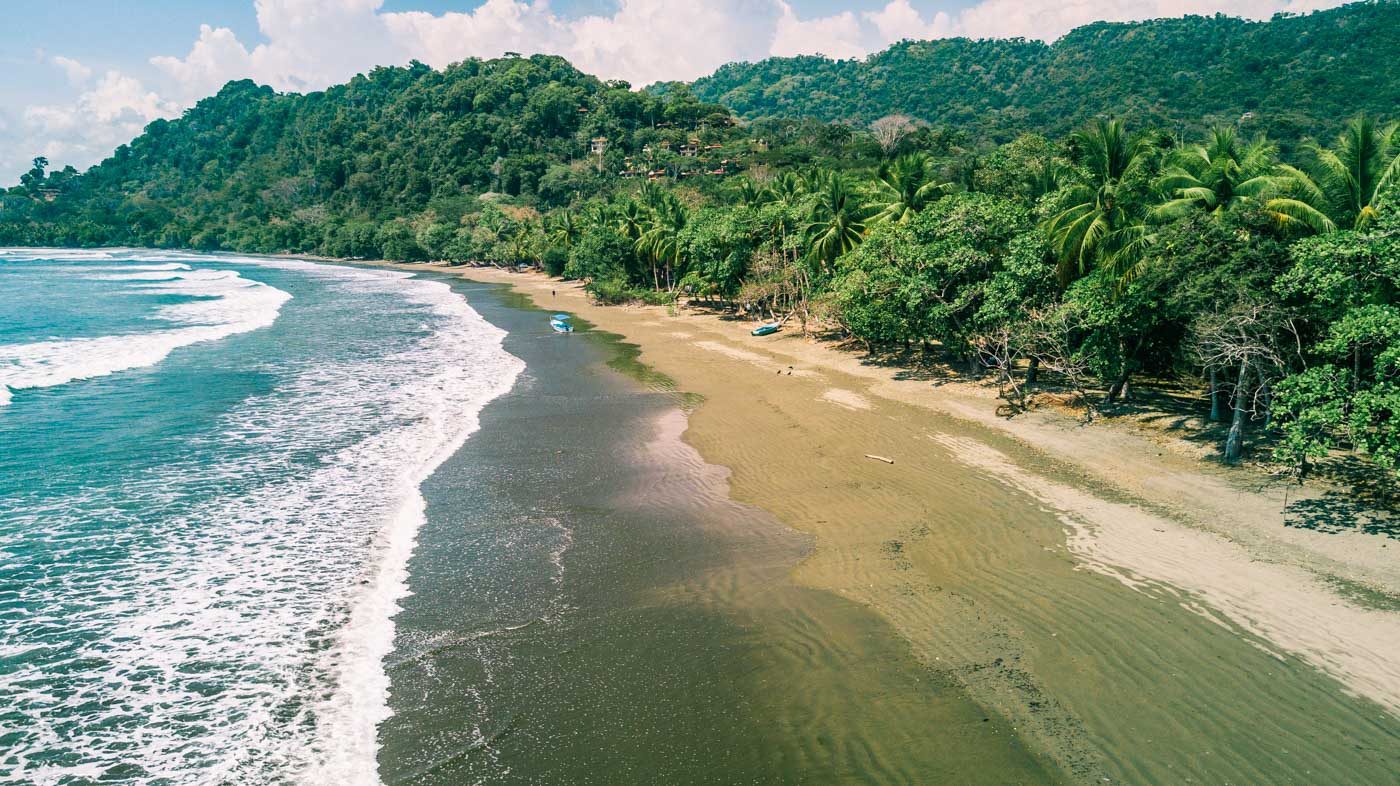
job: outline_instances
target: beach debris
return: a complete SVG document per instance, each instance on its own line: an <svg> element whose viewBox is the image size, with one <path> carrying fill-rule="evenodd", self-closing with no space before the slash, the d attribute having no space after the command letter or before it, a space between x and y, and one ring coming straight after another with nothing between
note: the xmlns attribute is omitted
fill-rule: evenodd
<svg viewBox="0 0 1400 786"><path fill-rule="evenodd" d="M871 459L893 465L896 462L892 458L871 454L865 454L865 457Z"/></svg>

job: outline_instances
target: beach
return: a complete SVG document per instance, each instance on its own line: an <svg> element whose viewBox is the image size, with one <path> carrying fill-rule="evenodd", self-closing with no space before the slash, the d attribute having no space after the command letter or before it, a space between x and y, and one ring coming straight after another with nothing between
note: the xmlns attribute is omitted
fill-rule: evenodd
<svg viewBox="0 0 1400 786"><path fill-rule="evenodd" d="M812 553L812 539L731 495L728 470L708 462L681 437L696 401L670 379L636 362L635 349L580 321L577 335L553 334L543 313L498 286L459 284L458 290L482 316L507 333L503 348L526 363L514 389L482 410L480 430L423 485L427 513L408 570L409 594L394 620L398 644L386 663L392 714L381 727L380 774L385 783L919 783L934 779L954 782L1061 783L1058 767L1031 752L1006 719L973 701L961 684L924 666L897 632L862 603L790 581L789 573Z"/></svg>
<svg viewBox="0 0 1400 786"><path fill-rule="evenodd" d="M1121 782L1385 782L1400 766L1400 684L1397 562L1386 534L1283 526L1282 488L1252 488L1145 437L1120 430L1081 428L1047 415L1001 421L989 397L912 380L786 331L766 340L748 337L749 324L678 309L592 306L576 284L486 269L451 270L477 281L511 285L545 311L566 311L638 348L642 383L664 398L646 438L626 439L602 455L623 456L640 442L680 462L669 477L710 477L707 492L672 492L674 501L704 497L719 506L694 514L724 523L699 528L731 543L708 566L682 570L685 580L657 581L644 594L685 609L703 608L754 636L751 651L771 677L734 695L765 699L737 714L767 728L757 749L809 751L809 756L769 753L808 775L793 782L921 782L919 765L905 770L911 750L950 764L949 778L986 783L957 762L1001 762L1017 781ZM774 652L842 652L842 642L860 642L880 653L880 663L855 675L823 657L784 665ZM879 725L832 720L844 712L887 705L893 696L903 707L882 712ZM968 745L994 736L1023 754L978 757ZM827 720L829 728L773 725L804 713ZM747 540L772 527L793 533L756 547ZM768 524L737 523L729 504ZM834 755L833 747L853 742L862 756ZM942 728L918 720L929 711L943 719ZM639 499L662 487L642 479ZM820 741L859 728L862 737ZM962 730L957 745L947 746L949 728ZM859 759L866 769L832 770ZM479 440L491 431L488 406ZM698 686L682 696L711 695Z"/></svg>

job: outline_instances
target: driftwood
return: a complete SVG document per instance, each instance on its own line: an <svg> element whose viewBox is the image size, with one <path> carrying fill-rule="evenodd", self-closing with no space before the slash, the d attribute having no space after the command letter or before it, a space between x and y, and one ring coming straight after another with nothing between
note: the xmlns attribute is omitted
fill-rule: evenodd
<svg viewBox="0 0 1400 786"><path fill-rule="evenodd" d="M894 459L882 456L870 454L865 454L866 458L877 460L891 465L895 463Z"/></svg>

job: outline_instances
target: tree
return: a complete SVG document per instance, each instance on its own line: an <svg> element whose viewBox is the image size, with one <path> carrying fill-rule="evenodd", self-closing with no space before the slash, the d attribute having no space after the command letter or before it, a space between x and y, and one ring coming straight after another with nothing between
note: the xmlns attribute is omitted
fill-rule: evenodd
<svg viewBox="0 0 1400 786"><path fill-rule="evenodd" d="M708 298L718 296L723 299L731 299L736 295L749 271L750 261L768 238L760 208L736 207L702 209L689 221L681 234L681 242L690 267L679 285L693 295Z"/></svg>
<svg viewBox="0 0 1400 786"><path fill-rule="evenodd" d="M571 250L564 271L565 278L588 281L596 280L625 281L630 263L634 255L633 243L610 229L602 226L591 226L586 228Z"/></svg>
<svg viewBox="0 0 1400 786"><path fill-rule="evenodd" d="M1276 426L1284 437L1275 455L1292 464L1305 477L1312 461L1345 444L1367 452L1381 465L1393 467L1400 463L1400 214L1387 209L1367 231L1343 230L1299 241L1289 249L1295 266L1277 280L1276 290L1309 317L1308 367L1279 382L1275 398Z"/></svg>
<svg viewBox="0 0 1400 786"><path fill-rule="evenodd" d="M810 219L805 231L809 255L824 274L829 272L836 259L858 246L864 236L869 212L860 202L858 197L841 176L831 173L821 178L819 190L814 193L815 201L810 212Z"/></svg>
<svg viewBox="0 0 1400 786"><path fill-rule="evenodd" d="M651 210L639 236L635 239L635 247L638 254L649 259L652 263L653 289L660 290L661 286L658 274L658 264L664 267L666 275L666 289L672 290L675 278L673 274L680 261L682 248L680 241L680 232L684 229L688 219L688 208L672 194L666 193L655 200L655 207Z"/></svg>
<svg viewBox="0 0 1400 786"><path fill-rule="evenodd" d="M782 173L769 184L766 190L767 195L765 201L773 202L788 208L794 208L798 206L803 198L808 192L807 184L802 177L790 170Z"/></svg>
<svg viewBox="0 0 1400 786"><path fill-rule="evenodd" d="M905 224L881 224L860 247L840 260L832 297L842 320L853 335L869 344L940 342L949 354L975 365L971 339L979 332L977 318L982 309L988 284L1003 270L1017 236L1032 229L1027 210L1013 202L987 194L965 193L943 198ZM1015 245L1019 253L1034 256L1041 247L1033 243ZM986 312L988 319L996 318L993 311ZM1034 287L1025 281L1027 294Z"/></svg>
<svg viewBox="0 0 1400 786"><path fill-rule="evenodd" d="M926 154L921 152L901 156L893 162L882 165L874 185L874 208L879 211L870 219L872 223L888 222L906 223L929 204L951 190L951 184L937 182L933 177L932 159Z"/></svg>
<svg viewBox="0 0 1400 786"><path fill-rule="evenodd" d="M870 131L886 156L892 155L896 151L903 140L916 130L917 126L911 117L903 114L892 114L879 118L870 124Z"/></svg>
<svg viewBox="0 0 1400 786"><path fill-rule="evenodd" d="M1342 228L1363 230L1374 222L1400 179L1400 136L1395 123L1382 127L1371 117L1361 115L1349 121L1331 149L1312 144L1307 147L1313 158L1311 165L1304 169L1283 165L1282 193L1267 202L1267 207L1283 225L1317 233L1327 233Z"/></svg>
<svg viewBox="0 0 1400 786"><path fill-rule="evenodd" d="M1175 150L1157 183L1157 188L1171 197L1150 211L1152 218L1159 222L1180 218L1200 209L1218 215L1241 205L1258 204L1276 187L1275 169L1276 147L1262 137L1242 144L1234 127L1217 126L1211 130L1206 142Z"/></svg>
<svg viewBox="0 0 1400 786"><path fill-rule="evenodd" d="M734 190L736 198L739 204L745 207L757 207L767 200L768 196L766 190L757 184L752 178L745 177L740 179Z"/></svg>
<svg viewBox="0 0 1400 786"><path fill-rule="evenodd" d="M1140 247L1141 230L1137 185L1131 178L1140 174L1148 158L1149 143L1141 137L1130 136L1121 121L1100 119L1072 135L1072 142L1078 149L1080 162L1088 173L1088 178L1065 189L1061 209L1044 224L1058 262L1060 281L1066 283L1104 263L1120 273L1126 270Z"/></svg>
<svg viewBox="0 0 1400 786"><path fill-rule="evenodd" d="M45 171L49 164L48 158L40 156L33 159L31 169L22 175L20 180L21 186L28 190L32 193L43 185L46 175Z"/></svg>
<svg viewBox="0 0 1400 786"><path fill-rule="evenodd" d="M561 248L567 253L581 234L582 227L575 213L570 209L564 208L551 216L547 229L548 240L553 244Z"/></svg>
<svg viewBox="0 0 1400 786"><path fill-rule="evenodd" d="M1208 368L1228 368L1237 370L1233 390L1232 417L1224 448L1224 459L1231 464L1238 461L1241 455L1246 414L1255 411L1256 393L1264 389L1287 365L1279 348L1283 343L1279 338L1286 330L1283 316L1273 303L1253 300L1245 300L1234 304L1227 310L1199 315L1192 324L1192 341L1201 363Z"/></svg>

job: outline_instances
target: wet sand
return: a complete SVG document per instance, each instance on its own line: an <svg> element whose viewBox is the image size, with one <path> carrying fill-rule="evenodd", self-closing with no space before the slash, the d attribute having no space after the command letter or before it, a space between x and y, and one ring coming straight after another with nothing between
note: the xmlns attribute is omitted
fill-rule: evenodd
<svg viewBox="0 0 1400 786"><path fill-rule="evenodd" d="M1073 782L1148 782L1391 783L1400 767L1400 663L1396 657L1400 617L1386 602L1400 584L1385 536L1288 530L1266 515L1272 500L1235 487L1218 474L1195 471L1108 431L1089 436L1034 418L1005 427L968 410L975 402L863 367L849 357L790 335L768 341L748 338L745 325L655 308L593 308L573 286L537 277L471 270L468 276L513 284L546 308L579 314L641 346L640 360L704 399L689 415L683 439L704 461L729 469L729 495L812 537L811 552L795 569L755 583L837 596L871 612L897 634L930 679L958 690ZM791 608L777 602L759 626L771 646L794 648L835 634L818 623L805 631ZM927 781L904 766L910 745L885 744L886 733L867 749L869 766L852 780ZM718 608L764 607L747 592L699 592ZM1338 591L1334 578L1376 590L1379 603ZM945 733L910 723L904 733L936 746ZM814 677L799 688L817 702L834 688ZM966 782L998 782L966 769ZM856 685L849 700L859 706L864 686ZM826 674L840 684L844 666Z"/></svg>
<svg viewBox="0 0 1400 786"><path fill-rule="evenodd" d="M483 410L480 431L424 485L428 516L410 567L411 592L396 620L397 644L389 663L392 718L381 727L381 776L390 784L534 783L625 784L1064 782L1055 763L1030 751L1006 718L973 700L959 679L926 665L888 622L857 601L791 581L792 571L813 552L811 537L732 497L727 469L709 463L684 439L688 410L700 403L669 379L636 361L635 349L581 323L578 335L552 334L543 313L491 286L459 284L476 310L509 333L504 347L528 364L515 389Z"/></svg>

